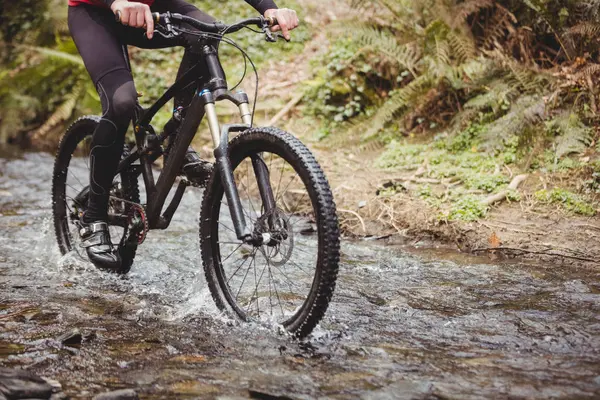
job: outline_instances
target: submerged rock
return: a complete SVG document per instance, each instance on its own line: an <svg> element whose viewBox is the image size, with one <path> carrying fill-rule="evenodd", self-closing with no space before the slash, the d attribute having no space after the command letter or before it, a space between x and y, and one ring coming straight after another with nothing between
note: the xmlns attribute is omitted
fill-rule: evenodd
<svg viewBox="0 0 600 400"><path fill-rule="evenodd" d="M67 332L59 337L57 340L64 345L69 346L78 345L82 343L83 337L81 333L78 329L74 329L68 332Z"/></svg>
<svg viewBox="0 0 600 400"><path fill-rule="evenodd" d="M92 400L138 400L138 395L136 391L132 389L125 389L109 392L103 393L95 396Z"/></svg>
<svg viewBox="0 0 600 400"><path fill-rule="evenodd" d="M0 395L7 399L49 399L52 394L53 390L52 386L42 379L27 371L4 368L0 368Z"/></svg>

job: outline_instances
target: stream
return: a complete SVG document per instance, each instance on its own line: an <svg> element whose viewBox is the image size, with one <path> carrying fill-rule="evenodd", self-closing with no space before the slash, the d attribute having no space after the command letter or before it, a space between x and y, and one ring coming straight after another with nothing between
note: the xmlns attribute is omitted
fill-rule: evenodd
<svg viewBox="0 0 600 400"><path fill-rule="evenodd" d="M0 153L0 363L2 367L25 369L60 382L63 392L73 399L86 399L111 389L134 388L143 399L202 398L382 399L577 398L600 398L600 269L574 269L555 264L526 264L513 260L497 262L440 249L410 249L388 246L376 241L343 241L338 286L325 318L306 341L297 342L274 328L234 322L218 312L205 284L198 247L198 219L202 190L188 189L168 231L150 231L128 276L122 277L100 272L72 254L60 256L52 226L50 193L53 156L45 153L15 153L13 149ZM58 338L76 330L82 338L71 346Z"/></svg>

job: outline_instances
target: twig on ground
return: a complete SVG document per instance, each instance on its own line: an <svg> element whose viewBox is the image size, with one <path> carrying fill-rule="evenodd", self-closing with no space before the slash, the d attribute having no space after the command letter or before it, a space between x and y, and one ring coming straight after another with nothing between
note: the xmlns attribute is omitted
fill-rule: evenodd
<svg viewBox="0 0 600 400"><path fill-rule="evenodd" d="M513 173L511 169L510 169L508 165L505 164L504 167L506 168L510 175L510 179L512 179L514 174Z"/></svg>
<svg viewBox="0 0 600 400"><path fill-rule="evenodd" d="M341 212L349 213L357 217L362 227L363 232L366 234L367 232L365 224L363 218L356 212L351 210L341 209L338 208L338 211Z"/></svg>
<svg viewBox="0 0 600 400"><path fill-rule="evenodd" d="M531 234L541 236L547 235L547 232L540 232L525 230L517 229L499 225L478 221L479 224L486 227L491 230L494 231L498 229L501 229L509 231L518 233Z"/></svg>
<svg viewBox="0 0 600 400"><path fill-rule="evenodd" d="M576 260L596 263L600 263L600 260L583 257L573 256L560 253L556 253L545 251L536 251L519 248L505 247L492 247L488 248L481 248L470 250L474 253L481 252L490 252L506 250L507 251L514 251L529 254L543 255L550 256L554 256Z"/></svg>
<svg viewBox="0 0 600 400"><path fill-rule="evenodd" d="M304 96L304 92L300 92L287 103L284 108L275 115L267 124L267 126L272 126L274 125L289 112L301 101Z"/></svg>
<svg viewBox="0 0 600 400"><path fill-rule="evenodd" d="M527 178L528 174L521 174L513 178L508 187L507 190L501 192L490 196L483 200L482 203L483 205L488 206L500 201L504 200L508 195L509 191L513 191L517 189L520 184Z"/></svg>
<svg viewBox="0 0 600 400"><path fill-rule="evenodd" d="M597 230L600 230L600 226L598 226L590 224L576 224L573 226L578 227L589 228Z"/></svg>

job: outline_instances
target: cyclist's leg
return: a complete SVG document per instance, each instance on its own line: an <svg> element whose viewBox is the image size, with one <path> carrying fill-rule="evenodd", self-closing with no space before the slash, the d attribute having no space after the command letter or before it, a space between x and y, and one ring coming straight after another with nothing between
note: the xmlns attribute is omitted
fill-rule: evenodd
<svg viewBox="0 0 600 400"><path fill-rule="evenodd" d="M120 28L110 10L84 5L69 8L69 25L71 33L88 71L98 91L101 100L103 115L93 136L90 157L90 197L88 209L85 215L85 222L106 220L109 197L109 191L123 149L124 137L135 107L137 94L120 39Z"/></svg>
<svg viewBox="0 0 600 400"><path fill-rule="evenodd" d="M111 242L107 223L107 216L110 188L122 153L125 134L136 104L136 92L131 74L119 38L119 28L109 10L90 6L81 5L76 7L69 7L69 28L86 67L97 89L101 99L103 115L92 137L90 156L90 188L88 206L83 218L81 228L82 246L86 248L89 258L97 267L115 270L121 269L121 258Z"/></svg>

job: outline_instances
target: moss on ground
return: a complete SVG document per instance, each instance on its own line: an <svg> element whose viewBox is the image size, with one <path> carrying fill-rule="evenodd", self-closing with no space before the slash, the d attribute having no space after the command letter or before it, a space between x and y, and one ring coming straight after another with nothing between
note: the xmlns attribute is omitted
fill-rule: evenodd
<svg viewBox="0 0 600 400"><path fill-rule="evenodd" d="M492 152L481 151L478 146L481 135L485 133L486 125L472 124L454 136L439 135L426 143L412 143L408 140L389 142L386 150L377 161L377 166L384 169L405 171L408 178L415 169L426 167L425 178L436 181L416 185L410 193L426 201L433 209L437 210L439 220L458 221L473 221L485 217L490 208L482 202L489 195L503 191L507 191L507 201L519 202L525 199L518 191L506 190L512 176L523 169L525 155L518 153L517 148L509 143L500 151ZM556 205L568 212L581 215L592 216L596 214L597 204L589 196L600 186L597 182L600 172L600 168L586 184L584 194L577 194L563 188L536 191L533 197L540 205ZM529 167L529 172L539 172L547 174L579 170L590 166L580 160L566 157L557 160L546 151Z"/></svg>

